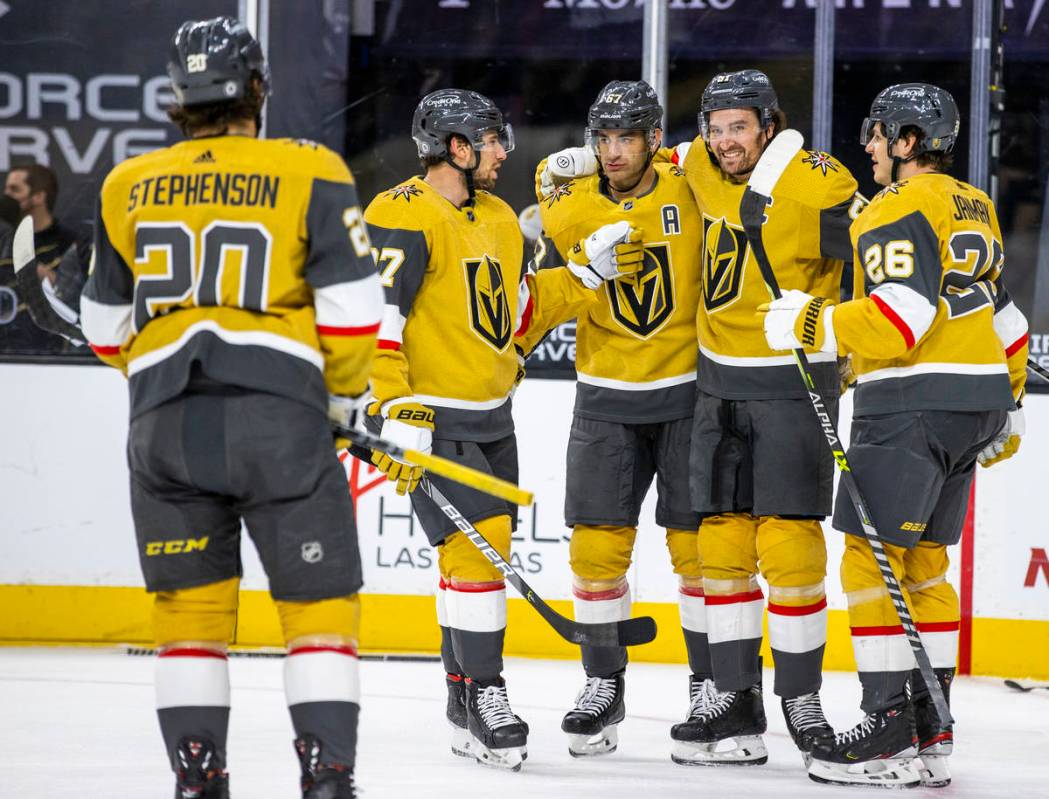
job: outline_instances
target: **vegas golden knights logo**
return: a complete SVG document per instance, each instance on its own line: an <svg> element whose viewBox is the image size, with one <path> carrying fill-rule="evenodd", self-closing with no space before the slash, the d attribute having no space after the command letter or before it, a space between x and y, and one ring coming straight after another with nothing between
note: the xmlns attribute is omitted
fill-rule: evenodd
<svg viewBox="0 0 1049 799"><path fill-rule="evenodd" d="M480 259L469 259L464 261L469 297L471 323L474 331L497 351L503 351L509 343L512 335L509 305L499 262L486 255Z"/></svg>
<svg viewBox="0 0 1049 799"><path fill-rule="evenodd" d="M647 338L656 332L669 318L674 308L673 283L670 262L669 244L646 244L642 269L635 275L607 282L609 300L613 317L622 325L637 336Z"/></svg>
<svg viewBox="0 0 1049 799"><path fill-rule="evenodd" d="M743 228L728 223L724 218L713 219L703 215L703 294L705 306L708 311L714 311L732 303L739 296L748 246Z"/></svg>

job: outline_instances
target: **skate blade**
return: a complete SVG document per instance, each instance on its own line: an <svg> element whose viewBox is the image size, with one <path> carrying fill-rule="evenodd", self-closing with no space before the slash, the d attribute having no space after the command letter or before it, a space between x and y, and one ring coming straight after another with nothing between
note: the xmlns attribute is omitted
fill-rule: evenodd
<svg viewBox="0 0 1049 799"><path fill-rule="evenodd" d="M569 734L569 752L572 757L590 757L610 754L616 751L618 743L617 725L610 725L594 735Z"/></svg>
<svg viewBox="0 0 1049 799"><path fill-rule="evenodd" d="M520 770L524 761L527 757L526 747L508 747L504 749L490 749L484 746L476 737L472 737L470 744L470 755L474 757L478 763L491 767L515 772Z"/></svg>
<svg viewBox="0 0 1049 799"><path fill-rule="evenodd" d="M453 754L461 757L472 758L474 754L470 751L472 737L466 728L462 728L450 722L451 734L450 747Z"/></svg>
<svg viewBox="0 0 1049 799"><path fill-rule="evenodd" d="M729 738L716 742L695 742L675 741L671 755L672 762L682 765L718 766L725 765L753 766L767 763L768 754L761 735ZM730 748L717 748L727 744Z"/></svg>
<svg viewBox="0 0 1049 799"><path fill-rule="evenodd" d="M909 757L898 759L882 759L848 764L823 761L814 758L808 768L809 777L815 782L834 785L904 789L917 787L921 782L918 770L913 759Z"/></svg>
<svg viewBox="0 0 1049 799"><path fill-rule="evenodd" d="M921 785L925 787L944 787L950 784L951 777L948 765L948 759L946 755L940 755L927 751L920 754L915 763L918 769Z"/></svg>

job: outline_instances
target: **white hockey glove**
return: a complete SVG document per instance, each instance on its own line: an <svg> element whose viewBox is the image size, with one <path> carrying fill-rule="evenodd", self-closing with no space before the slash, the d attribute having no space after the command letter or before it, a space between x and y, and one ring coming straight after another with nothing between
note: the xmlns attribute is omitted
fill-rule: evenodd
<svg viewBox="0 0 1049 799"><path fill-rule="evenodd" d="M335 429L336 436L335 443L336 449L348 448L351 444L349 440L341 435L339 427L350 431L362 429L369 395L369 391L364 391L360 395L353 397L329 394L328 419Z"/></svg>
<svg viewBox="0 0 1049 799"><path fill-rule="evenodd" d="M1022 437L1025 433L1025 419L1022 407L1009 412L1005 424L996 436L979 454L977 459L981 466L987 467L1009 458L1018 451Z"/></svg>
<svg viewBox="0 0 1049 799"><path fill-rule="evenodd" d="M547 159L546 164L540 176L540 189L543 197L550 197L557 185L579 177L590 175L597 172L597 158L590 147L570 147L551 154Z"/></svg>
<svg viewBox="0 0 1049 799"><path fill-rule="evenodd" d="M823 298L817 298L802 291L790 289L784 292L781 297L758 307L758 312L765 312L763 324L766 340L773 351L791 350L801 348L808 352L834 353L838 350L833 325L833 303Z"/></svg>
<svg viewBox="0 0 1049 799"><path fill-rule="evenodd" d="M389 408L380 433L383 439L405 450L414 450L427 454L431 451L434 426L434 411L428 407L414 402L404 402ZM373 451L371 459L372 463L387 475L387 479L397 483L396 492L402 495L413 492L424 472L423 468L392 457L378 451Z"/></svg>
<svg viewBox="0 0 1049 799"><path fill-rule="evenodd" d="M606 281L637 273L643 267L644 249L642 242L642 231L631 227L624 219L616 223L604 225L589 236L576 244L569 253L568 266L587 288L597 289Z"/></svg>

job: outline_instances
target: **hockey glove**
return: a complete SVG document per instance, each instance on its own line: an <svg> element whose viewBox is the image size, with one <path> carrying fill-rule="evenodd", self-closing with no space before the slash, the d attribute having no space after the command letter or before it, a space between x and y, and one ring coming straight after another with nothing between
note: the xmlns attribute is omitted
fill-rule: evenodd
<svg viewBox="0 0 1049 799"><path fill-rule="evenodd" d="M1005 424L996 436L978 455L977 459L981 466L987 467L1009 458L1018 451L1021 439L1025 432L1025 419L1022 407L1018 407L1017 409L1009 412Z"/></svg>
<svg viewBox="0 0 1049 799"><path fill-rule="evenodd" d="M844 396L849 388L856 382L856 377L852 368L852 364L851 355L837 357L837 364L839 379L840 396Z"/></svg>
<svg viewBox="0 0 1049 799"><path fill-rule="evenodd" d="M540 190L544 198L550 196L558 185L578 177L594 174L597 170L597 158L590 147L570 147L549 155L540 177Z"/></svg>
<svg viewBox="0 0 1049 799"><path fill-rule="evenodd" d="M510 391L510 396L513 396L523 380L526 374L526 370L525 366L526 360L522 349L515 344L515 351L517 363L517 370L515 376L513 385Z"/></svg>
<svg viewBox="0 0 1049 799"><path fill-rule="evenodd" d="M817 298L804 292L794 289L783 292L781 297L758 307L759 312L766 311L763 323L766 340L772 350L779 351L801 348L808 352L834 353L838 351L833 325L833 303L824 298Z"/></svg>
<svg viewBox="0 0 1049 799"><path fill-rule="evenodd" d="M381 429L381 437L404 450L410 449L429 454L432 446L432 433L434 429L434 411L426 406L411 401L391 407ZM414 491L424 472L423 468L394 458L384 453L373 451L371 458L372 463L387 475L387 480L396 481L396 492L401 495Z"/></svg>
<svg viewBox="0 0 1049 799"><path fill-rule="evenodd" d="M642 267L644 259L644 250L641 231L630 227L628 222L622 220L616 223L604 225L589 236L576 244L569 253L568 266L587 288L596 289L605 281L637 273Z"/></svg>
<svg viewBox="0 0 1049 799"><path fill-rule="evenodd" d="M329 421L336 429L335 445L337 449L349 448L351 442L347 439L338 435L338 428L344 428L348 430L362 429L369 393L366 391L355 397L350 397L338 395L329 395L328 416Z"/></svg>

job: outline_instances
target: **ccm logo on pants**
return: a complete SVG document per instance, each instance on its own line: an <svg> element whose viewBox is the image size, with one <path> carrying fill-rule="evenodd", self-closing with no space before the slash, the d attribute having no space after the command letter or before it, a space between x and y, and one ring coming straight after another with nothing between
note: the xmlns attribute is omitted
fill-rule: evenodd
<svg viewBox="0 0 1049 799"><path fill-rule="evenodd" d="M197 539L191 539L147 542L144 553L148 556L179 554L186 554L206 549L209 539L208 535Z"/></svg>

